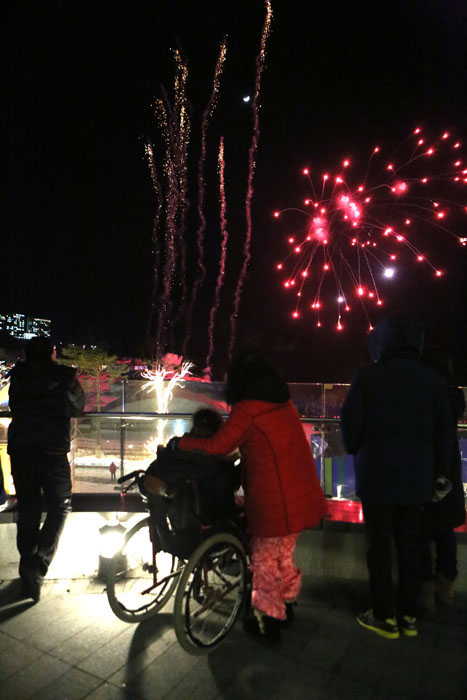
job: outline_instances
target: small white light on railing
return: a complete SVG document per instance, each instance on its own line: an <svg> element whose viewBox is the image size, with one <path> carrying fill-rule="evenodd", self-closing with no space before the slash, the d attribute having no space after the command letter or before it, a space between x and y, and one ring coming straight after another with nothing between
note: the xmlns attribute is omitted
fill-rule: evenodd
<svg viewBox="0 0 467 700"><path fill-rule="evenodd" d="M177 419L174 424L174 435L177 437L181 437L186 433L184 432L188 432L187 425L188 427L188 421L181 419Z"/></svg>
<svg viewBox="0 0 467 700"><path fill-rule="evenodd" d="M110 524L106 524L99 529L99 555L104 558L109 559L113 558L120 548L123 542L123 537L126 531L125 527L120 522Z"/></svg>

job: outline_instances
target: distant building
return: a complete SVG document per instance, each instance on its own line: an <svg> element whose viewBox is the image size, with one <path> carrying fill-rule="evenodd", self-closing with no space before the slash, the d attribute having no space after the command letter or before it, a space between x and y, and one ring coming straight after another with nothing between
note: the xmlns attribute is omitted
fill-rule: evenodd
<svg viewBox="0 0 467 700"><path fill-rule="evenodd" d="M0 331L5 332L14 337L20 339L29 339L36 336L44 336L49 337L51 334L51 319L36 318L22 314L6 314L0 313Z"/></svg>

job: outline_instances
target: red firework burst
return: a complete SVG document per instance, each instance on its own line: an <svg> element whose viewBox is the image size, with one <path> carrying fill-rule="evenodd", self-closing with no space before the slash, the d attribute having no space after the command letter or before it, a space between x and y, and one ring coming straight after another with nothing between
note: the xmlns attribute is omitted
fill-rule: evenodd
<svg viewBox="0 0 467 700"><path fill-rule="evenodd" d="M292 233L288 229L286 237L289 252L285 258L276 264L276 269L285 275L281 286L295 298L291 315L293 319L303 318L305 311L312 310L316 327L322 327L325 312L338 332L345 329L345 321L355 309L362 309L370 330L372 309L384 306L383 289L397 280L398 272L410 262L425 266L434 279L442 278L445 273L420 246L420 240L429 242L431 234L448 234L462 246L467 246L467 238L454 231L460 229L457 214L467 212L466 197L467 167L461 156L462 142L446 131L431 139L420 127L416 127L398 151L406 151L403 158L387 157L382 146L373 147L362 173L351 157L345 155L335 172L314 173L309 165L301 171L309 186L309 193L303 202L304 208L290 208L274 212L273 217L279 221L285 212L296 213L301 216Z"/></svg>

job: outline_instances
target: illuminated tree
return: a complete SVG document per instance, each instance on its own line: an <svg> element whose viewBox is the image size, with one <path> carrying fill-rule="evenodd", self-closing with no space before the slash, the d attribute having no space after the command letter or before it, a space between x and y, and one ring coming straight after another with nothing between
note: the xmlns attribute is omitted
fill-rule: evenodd
<svg viewBox="0 0 467 700"><path fill-rule="evenodd" d="M76 367L80 378L91 381L95 389L95 400L96 410L99 414L102 409L102 393L111 382L122 378L128 371L128 367L124 364L119 363L117 356L109 354L101 348L88 348L80 346L71 345L63 348L61 362L69 366ZM94 424L96 431L96 453L99 457L102 453L101 442L101 423L100 419L95 419Z"/></svg>
<svg viewBox="0 0 467 700"><path fill-rule="evenodd" d="M173 396L174 389L183 387L186 379L191 373L190 371L193 366L191 362L184 362L183 357L172 353L167 353L158 361L154 362L154 369L147 369L142 373L142 377L147 380L143 386L143 389L149 392L153 392L155 396L157 413L169 413L169 404ZM156 434L153 439L146 444L146 447L152 451L156 451L158 445L164 443L164 434L168 421L158 418Z"/></svg>

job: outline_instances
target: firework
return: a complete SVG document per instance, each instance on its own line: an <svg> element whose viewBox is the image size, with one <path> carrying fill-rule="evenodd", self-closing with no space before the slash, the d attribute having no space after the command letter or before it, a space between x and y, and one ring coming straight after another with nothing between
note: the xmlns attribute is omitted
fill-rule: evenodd
<svg viewBox="0 0 467 700"><path fill-rule="evenodd" d="M256 61L255 88L253 98L251 102L252 106L253 123L252 138L248 155L248 172L245 205L246 230L242 265L234 297L234 308L230 320L230 328L229 359L231 358L236 338L236 328L242 293L251 258L252 222L251 207L254 191L254 178L256 163L256 155L260 138L259 119L260 100L262 77L265 64L267 44L270 33L273 13L270 1L266 0L265 5L265 15L260 44L260 49Z"/></svg>
<svg viewBox="0 0 467 700"><path fill-rule="evenodd" d="M357 168L349 157L344 157L335 171L314 174L308 166L302 172L311 190L302 207L273 212L277 220L285 212L298 212L297 227L287 234L288 255L275 266L285 276L282 280L283 289L294 297L291 318L297 319L309 312L317 328L329 322L338 331L344 330L346 321L354 310L361 308L371 331L373 311L384 305L384 290L396 281L402 266L409 262L425 266L434 279L441 279L445 273L426 252L425 245L431 234L448 234L464 247L467 239L455 235L448 223L466 210L459 194L465 197L467 170L460 154L462 144L446 131L433 139L424 134L420 126L409 136L407 156L401 162L386 157L384 148L377 146L373 148L362 178L357 177Z"/></svg>
<svg viewBox="0 0 467 700"><path fill-rule="evenodd" d="M176 221L178 194L177 183L172 148L171 128L169 118L169 105L162 99L157 99L154 104L154 110L161 134L165 151L163 164L164 178L165 231L165 239L164 261L162 277L162 291L159 301L159 308L155 346L155 355L160 356L161 345L165 344L170 316L172 301L172 290L175 271L176 253L175 247Z"/></svg>
<svg viewBox="0 0 467 700"><path fill-rule="evenodd" d="M219 188L220 216L221 242L221 251L218 276L217 277L213 304L210 311L208 329L208 351L206 361L206 366L208 369L211 365L214 349L214 332L215 320L220 304L220 300L221 290L224 282L227 254L228 239L227 218L226 214L227 210L225 191L225 171L224 148L224 140L221 136L218 154Z"/></svg>
<svg viewBox="0 0 467 700"><path fill-rule="evenodd" d="M158 362L153 370L146 370L142 373L142 377L147 380L143 385L143 390L155 394L156 413L164 414L169 412L169 404L172 399L175 388L181 388L184 386L185 378L191 374L192 363L188 362L182 362L179 367L175 368L166 367L163 362ZM157 446L165 443L165 431L169 420L159 419L156 424L157 426L156 433L152 439L146 443L146 447L155 453Z"/></svg>
<svg viewBox="0 0 467 700"><path fill-rule="evenodd" d="M160 356L174 335L174 328L185 314L188 280L186 260L187 247L186 225L188 206L188 148L191 129L186 91L188 76L187 66L179 51L175 51L175 79L172 100L163 89L161 98L155 101L154 106L161 144L157 151L161 167L156 170L155 151L151 146L146 149L157 209L153 229L153 255L155 267L159 262L159 270L154 270L153 291L148 329L152 328L158 300L155 356ZM204 243L206 227L205 203L206 199L205 171L209 152L208 134L210 123L217 107L227 50L227 42L225 38L220 45L209 100L202 113L200 154L197 170L197 200L198 226L195 239L197 258L191 294L186 313L186 323L182 351L184 355L191 340L194 308L201 288L206 278L206 269ZM236 326L243 288L251 259L253 187L259 138L259 118L261 85L272 18L271 0L265 0L265 17L256 64L255 90L251 100L253 129L248 155L248 171L245 201L246 230L241 268L234 296L234 308L230 320L230 355L235 342ZM226 212L223 154L219 167L221 198L221 253L212 309L209 316L208 359L212 360L214 346L213 337L225 274L228 238ZM251 102L249 95L243 98L245 103Z"/></svg>
<svg viewBox="0 0 467 700"><path fill-rule="evenodd" d="M186 89L188 74L188 68L179 51L174 52L175 74L172 102L163 88L162 97L155 100L154 111L156 122L159 129L163 155L162 168L163 173L162 184L158 178L153 148L151 144L146 144L146 153L156 201L156 211L153 227L153 250L154 264L152 301L148 329L152 329L152 320L155 310L155 299L159 300L158 317L154 353L159 356L169 337L177 318L177 313L173 313L173 290L177 280L177 262L179 267L178 283L181 289L178 314L181 314L186 296L186 250L184 238L188 203L188 187L187 168L190 127ZM161 287L159 295L159 269L161 265L161 247L158 240L164 241ZM161 230L161 223L162 213L164 224L163 234Z"/></svg>
<svg viewBox="0 0 467 700"><path fill-rule="evenodd" d="M176 241L179 258L179 282L181 290L178 318L182 315L186 299L186 251L185 238L186 218L189 204L188 197L188 179L187 175L188 167L188 151L190 135L190 124L186 91L188 75L188 68L179 51L175 51L175 59L177 67L174 90L175 122L175 131L174 138L175 150L174 157L177 181L177 200Z"/></svg>
<svg viewBox="0 0 467 700"><path fill-rule="evenodd" d="M197 208L199 223L196 235L197 259L197 274L194 280L192 292L187 314L187 323L182 352L186 355L186 350L191 338L193 316L193 312L199 290L205 280L206 272L204 261L204 236L206 228L205 205L205 168L207 152L207 137L209 125L218 103L221 80L227 52L227 41L225 37L219 48L219 52L214 72L211 94L203 113L201 124L201 146L197 172Z"/></svg>
<svg viewBox="0 0 467 700"><path fill-rule="evenodd" d="M164 204L164 200L158 175L154 150L151 144L146 144L145 149L152 184L153 188L155 212L153 221L152 240L153 274L152 290L148 320L147 331L147 339L151 338L153 321L155 312L159 281L160 249L160 225ZM156 357L160 354L159 342L156 342Z"/></svg>

